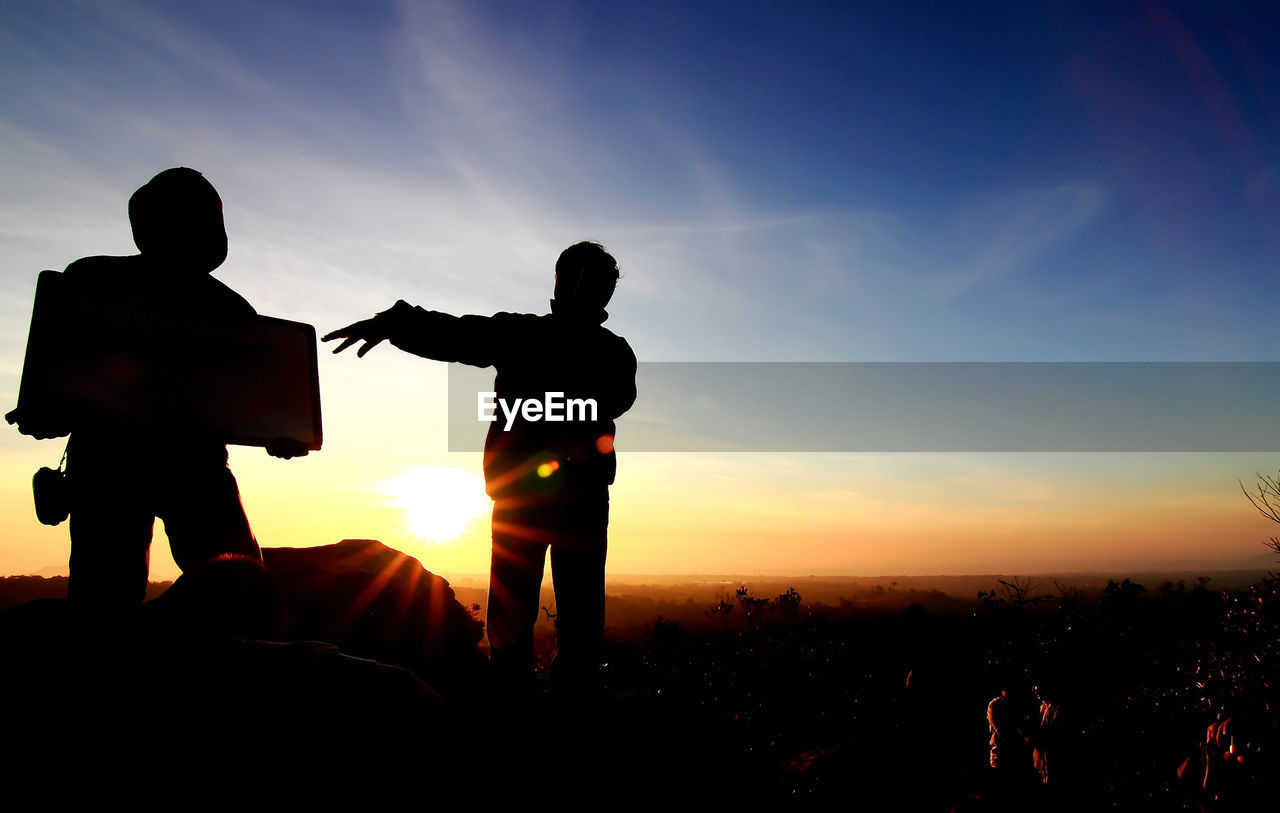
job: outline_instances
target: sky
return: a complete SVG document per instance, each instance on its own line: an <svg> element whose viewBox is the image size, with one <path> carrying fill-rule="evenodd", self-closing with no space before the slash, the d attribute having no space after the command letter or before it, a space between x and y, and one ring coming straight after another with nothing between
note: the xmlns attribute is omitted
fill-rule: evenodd
<svg viewBox="0 0 1280 813"><path fill-rule="evenodd" d="M0 14L0 400L16 401L36 273L89 255L133 253L125 206L133 190L170 165L199 168L223 196L231 253L216 275L267 314L333 329L404 300L450 313L545 312L557 253L580 239L599 239L618 257L623 275L606 325L628 339L641 361L1278 361L1271 316L1280 284L1280 24L1260 3L498 3L478 2L78 3L9 1ZM967 573L1268 565L1261 541L1274 532L1246 503L1237 482L1277 468L1276 454L1016 454L628 453L626 417L618 423L619 479L613 490L609 569L617 573ZM485 572L489 551L478 455L446 451L445 366L380 347L365 359L321 353L326 448L302 460L275 461L256 448L233 447L231 462L262 545L317 545L348 537L379 538L445 575ZM0 432L0 574L65 566L68 529L39 526L30 505L29 475L61 456L62 443L27 438ZM425 527L433 487L470 520L453 539L427 540ZM175 576L158 522L153 573Z"/></svg>

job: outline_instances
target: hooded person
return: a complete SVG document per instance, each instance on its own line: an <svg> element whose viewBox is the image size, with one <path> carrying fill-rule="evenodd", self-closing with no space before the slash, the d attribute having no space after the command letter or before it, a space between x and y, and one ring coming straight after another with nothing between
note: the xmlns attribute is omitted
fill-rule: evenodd
<svg viewBox="0 0 1280 813"><path fill-rule="evenodd" d="M38 436L70 432L67 455L71 547L68 598L79 606L126 608L144 601L149 571L149 557L155 518L163 519L174 559L184 573L238 560L260 569L261 554L242 505L236 480L230 471L225 438L189 427L85 421L71 427L40 427L41 416L23 415L18 419L20 430ZM221 198L203 174L189 168L172 168L159 173L132 195L127 208L138 255L86 257L68 265L64 280L92 301L95 294L128 298L149 315L173 320L215 319L227 322L255 317L255 310L243 297L210 275L228 256ZM290 457L306 453L287 444L267 451L275 456Z"/></svg>

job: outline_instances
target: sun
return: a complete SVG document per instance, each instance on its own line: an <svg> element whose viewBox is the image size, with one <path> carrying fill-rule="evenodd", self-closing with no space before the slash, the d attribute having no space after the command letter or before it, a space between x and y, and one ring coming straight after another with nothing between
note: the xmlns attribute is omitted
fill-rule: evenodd
<svg viewBox="0 0 1280 813"><path fill-rule="evenodd" d="M480 477L453 468L424 466L412 468L402 476L382 483L379 489L390 498L393 505L404 511L409 529L415 535L425 540L439 543L453 540L462 534L468 524L491 511L492 503L485 493L484 482Z"/></svg>

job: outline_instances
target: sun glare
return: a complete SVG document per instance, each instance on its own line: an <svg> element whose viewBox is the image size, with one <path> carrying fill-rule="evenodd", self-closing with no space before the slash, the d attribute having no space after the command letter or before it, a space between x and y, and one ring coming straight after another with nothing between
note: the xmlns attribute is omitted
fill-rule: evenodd
<svg viewBox="0 0 1280 813"><path fill-rule="evenodd" d="M383 483L379 489L391 499L392 504L404 511L410 532L426 541L445 542L459 537L468 524L490 512L492 504L485 492L483 480L476 475L445 467L415 467L402 476Z"/></svg>

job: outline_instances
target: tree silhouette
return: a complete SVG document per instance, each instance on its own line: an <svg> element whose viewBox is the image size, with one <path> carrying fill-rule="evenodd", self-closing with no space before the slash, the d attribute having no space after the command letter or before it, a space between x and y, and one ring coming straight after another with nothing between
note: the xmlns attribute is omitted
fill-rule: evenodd
<svg viewBox="0 0 1280 813"><path fill-rule="evenodd" d="M1274 477L1257 473L1258 480L1255 493L1250 493L1239 480L1241 488L1246 497L1260 514L1275 523L1280 524L1280 475ZM1273 536L1262 543L1275 553L1280 554L1280 537Z"/></svg>

